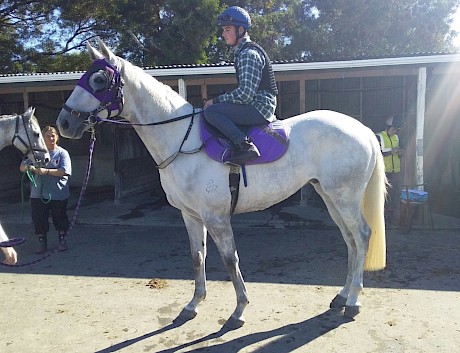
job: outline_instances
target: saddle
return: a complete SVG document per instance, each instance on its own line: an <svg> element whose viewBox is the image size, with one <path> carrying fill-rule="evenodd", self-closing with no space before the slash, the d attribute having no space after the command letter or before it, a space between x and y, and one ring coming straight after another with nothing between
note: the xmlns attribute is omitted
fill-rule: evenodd
<svg viewBox="0 0 460 353"><path fill-rule="evenodd" d="M282 121L278 120L270 123L248 127L247 126L241 127L246 133L247 137L256 145L260 153L260 157L254 160L247 161L244 165L251 165L269 163L275 161L283 156L288 149L289 141L289 137ZM204 149L209 157L214 160L221 163L227 163L228 158L231 157L234 150L233 144L223 135L206 121L201 113L201 129L200 134Z"/></svg>
<svg viewBox="0 0 460 353"><path fill-rule="evenodd" d="M256 145L261 155L257 159L248 161L243 166L231 164L229 176L229 186L231 197L230 214L233 214L238 200L240 180L240 168L242 169L243 175L244 186L247 187L247 179L245 166L249 165L269 163L275 161L283 156L288 149L289 141L289 137L282 121L276 120L275 122L249 127L239 127L245 132L247 137ZM201 128L200 135L205 151L210 158L221 163L226 163L234 151L234 147L231 141L228 139L216 129L206 122L202 112L200 117L201 123Z"/></svg>

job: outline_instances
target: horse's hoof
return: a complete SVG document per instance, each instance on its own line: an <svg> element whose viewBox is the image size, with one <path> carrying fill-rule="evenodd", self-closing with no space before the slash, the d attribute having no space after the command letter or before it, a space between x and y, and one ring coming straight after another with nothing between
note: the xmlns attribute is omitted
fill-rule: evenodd
<svg viewBox="0 0 460 353"><path fill-rule="evenodd" d="M197 313L197 311L195 310L189 310L184 308L181 312L173 322L176 323L182 323L190 320L196 317Z"/></svg>
<svg viewBox="0 0 460 353"><path fill-rule="evenodd" d="M331 310L333 308L341 308L345 307L347 299L347 298L344 297L337 294L333 300L331 301L330 306Z"/></svg>
<svg viewBox="0 0 460 353"><path fill-rule="evenodd" d="M224 327L230 330L235 330L242 327L244 325L245 321L244 319L240 319L234 318L233 316L231 317L230 317L224 325Z"/></svg>
<svg viewBox="0 0 460 353"><path fill-rule="evenodd" d="M360 310L360 306L345 306L345 310L344 315L349 318L354 318L358 313L359 315Z"/></svg>

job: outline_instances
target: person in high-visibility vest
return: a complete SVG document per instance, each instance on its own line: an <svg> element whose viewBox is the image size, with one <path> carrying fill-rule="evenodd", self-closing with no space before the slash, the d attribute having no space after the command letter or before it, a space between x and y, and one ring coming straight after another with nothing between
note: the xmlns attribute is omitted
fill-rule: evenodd
<svg viewBox="0 0 460 353"><path fill-rule="evenodd" d="M402 122L400 116L391 116L386 121L386 129L376 134L380 144L382 154L384 158L385 170L390 186L388 192L388 196L386 208L386 214L389 219L385 219L389 223L397 224L399 222L400 206L401 178L401 159L404 150L401 147L398 135L399 130L402 126Z"/></svg>

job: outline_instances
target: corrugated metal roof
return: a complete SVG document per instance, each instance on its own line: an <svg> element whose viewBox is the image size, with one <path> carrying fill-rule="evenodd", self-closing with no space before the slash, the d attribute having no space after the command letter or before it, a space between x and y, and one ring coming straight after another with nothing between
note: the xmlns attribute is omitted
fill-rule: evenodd
<svg viewBox="0 0 460 353"><path fill-rule="evenodd" d="M460 53L443 53L441 54L418 54L396 57L367 58L348 60L336 60L311 62L303 61L273 61L273 67L275 72L282 72L312 70L355 68L389 66L412 65L422 66L432 64L460 62ZM143 69L149 74L156 77L166 77L164 76L183 77L201 75L206 75L229 74L234 73L233 63L225 63L214 64L191 64L148 67ZM85 71L76 71L74 72L38 73L20 74L6 74L0 75L0 84L6 84L28 82L61 81L74 80L78 80Z"/></svg>

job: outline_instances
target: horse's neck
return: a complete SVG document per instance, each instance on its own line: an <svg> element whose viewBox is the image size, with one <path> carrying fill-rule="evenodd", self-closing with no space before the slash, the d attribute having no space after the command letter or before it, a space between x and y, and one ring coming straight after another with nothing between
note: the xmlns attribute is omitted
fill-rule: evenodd
<svg viewBox="0 0 460 353"><path fill-rule="evenodd" d="M0 150L12 144L12 140L14 135L15 121L15 117L5 116L4 117L0 117Z"/></svg>
<svg viewBox="0 0 460 353"><path fill-rule="evenodd" d="M145 73L142 69L135 67L128 63L127 69L131 71L125 73L125 82L124 91L125 103L122 116L132 123L141 124L154 123L164 121L184 115L189 114L193 112L193 107L183 98L169 87L161 83L154 78ZM172 155L177 152L190 124L190 117L182 120L155 126L135 126L136 131L154 159L159 164ZM199 147L200 143L198 128L198 114L195 118L194 127L182 148L186 151Z"/></svg>

